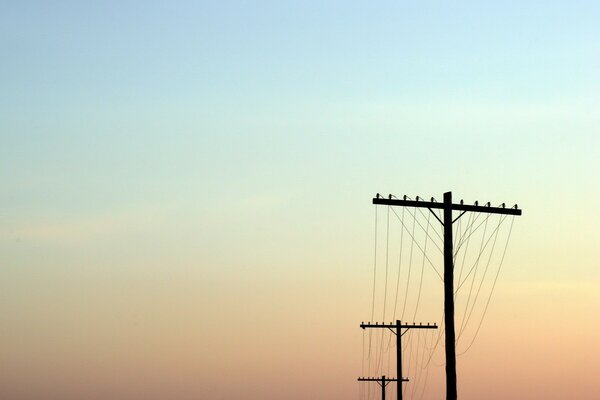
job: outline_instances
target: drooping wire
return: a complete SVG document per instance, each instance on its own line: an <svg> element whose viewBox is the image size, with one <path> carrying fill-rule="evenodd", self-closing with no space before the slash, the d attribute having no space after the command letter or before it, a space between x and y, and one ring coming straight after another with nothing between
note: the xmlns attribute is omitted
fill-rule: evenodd
<svg viewBox="0 0 600 400"><path fill-rule="evenodd" d="M362 333L362 353L361 372L361 376L365 377L365 331L363 328Z"/></svg>
<svg viewBox="0 0 600 400"><path fill-rule="evenodd" d="M422 370L425 370L425 375L423 384L418 399L422 399L425 393L427 386L428 379L430 368L429 370L428 362L426 365L422 367ZM432 349L432 344L434 335L433 334L428 332L426 337L430 338L427 340L428 346L427 345L428 354Z"/></svg>
<svg viewBox="0 0 600 400"><path fill-rule="evenodd" d="M401 269L402 263L403 246L404 240L404 229L401 229L400 234L400 242L398 260L398 270L396 282L396 288L394 298L394 307L392 315L392 321L396 321L396 316L398 301L399 288L400 284L400 280L402 268ZM403 224L404 218L405 207L402 207L402 213L400 219ZM389 335L388 346L388 351L391 346L392 335ZM390 364L391 352L388 352L388 370Z"/></svg>
<svg viewBox="0 0 600 400"><path fill-rule="evenodd" d="M473 213L469 213L469 219L464 230L465 234L463 234L458 242L456 243L453 258L456 258L462 247L469 240L472 235L485 221L482 221L474 231L473 227L481 215L477 213L473 219ZM467 235L467 231L469 232Z"/></svg>
<svg viewBox="0 0 600 400"><path fill-rule="evenodd" d="M397 319L396 318L396 314L398 298L400 280L401 272L401 265L403 250L404 233L404 229L401 229L400 238L400 245L398 261L398 273L397 277L395 297L393 315L393 320ZM402 207L402 216L400 219L403 224L404 218L404 213L405 207Z"/></svg>
<svg viewBox="0 0 600 400"><path fill-rule="evenodd" d="M385 276L384 295L383 308L382 317L382 321L385 321L385 316L387 301L387 293L388 279L389 257L389 242L390 212L391 207L388 206L387 214L386 229L386 248L385 271Z"/></svg>
<svg viewBox="0 0 600 400"><path fill-rule="evenodd" d="M495 247L496 244L500 226L504 220L500 218L498 225L498 227L493 234L494 238L489 254L487 262L482 276L476 292L474 300L473 300L471 308L468 314L464 316L464 328L462 328L457 337L457 343L460 338L466 327L467 326L477 303L477 299L479 295L489 268Z"/></svg>
<svg viewBox="0 0 600 400"><path fill-rule="evenodd" d="M486 302L482 316L479 323L472 340L465 350L456 356L460 356L466 353L471 347L474 343L477 337L479 332L488 309L489 304L491 300L498 278L500 272L502 267L508 246L512 232L515 217L512 215L509 231L505 245L503 251L497 272L494 279L490 293Z"/></svg>
<svg viewBox="0 0 600 400"><path fill-rule="evenodd" d="M464 244L467 248L473 232L474 233L473 227L475 223L478 219L480 215L478 214L473 218L474 213L469 213L469 219L465 226L462 230L462 218L459 219L459 227L460 227L458 240L454 242L455 244L453 254L453 267L455 267L463 246ZM464 263L466 253L467 249L466 247L463 253L463 261ZM478 226L481 226L484 221Z"/></svg>
<svg viewBox="0 0 600 400"><path fill-rule="evenodd" d="M413 321L415 321L419 306L421 295L423 281L423 277L425 265L425 255L427 250L428 238L429 236L426 231L423 256L421 267L421 273L420 277L418 293L416 303L415 310L413 316ZM429 230L431 213L430 215L429 213L427 220L427 231Z"/></svg>
<svg viewBox="0 0 600 400"><path fill-rule="evenodd" d="M443 225L434 225L439 227L441 233L438 233L438 228L434 228L434 230L437 236L441 239L442 239L442 243L444 242L442 238L444 234L444 230ZM437 217L438 221L442 221L443 219L442 210L440 209L436 209L436 211L430 210L431 214L432 213ZM436 202L435 198L432 198L433 201Z"/></svg>
<svg viewBox="0 0 600 400"><path fill-rule="evenodd" d="M409 210L409 212L413 218L416 218L416 213L419 212L424 218L424 213L421 208L417 207L415 207L415 211L414 213ZM442 234L441 236L437 229L434 229L434 232L441 242L443 243L444 239ZM437 244L433 238L430 239L436 244L436 246L441 253L443 253L443 250ZM421 224L417 222L420 227L424 232L425 230ZM406 196L406 199L413 200L408 196ZM399 198L393 195L391 196L397 199ZM402 208L406 208L408 207L404 207Z"/></svg>
<svg viewBox="0 0 600 400"><path fill-rule="evenodd" d="M477 273L477 268L479 264L481 256L485 248L484 244L486 236L487 226L487 219L486 221L479 250L479 254L471 270L467 276L474 270L473 277L471 281L467 301L465 305L465 309L464 314L466 316L470 302L474 285L475 280ZM464 326L465 320L464 316L461 322L461 326L459 331L462 332ZM454 292L455 297L461 286L460 283L458 287Z"/></svg>
<svg viewBox="0 0 600 400"><path fill-rule="evenodd" d="M400 319L403 320L405 314L407 302L411 273L412 265L413 249L416 242L414 239L414 235L415 225L416 218L413 218L413 222L411 238L413 238L413 240L411 244L409 255L409 260L407 280L406 284L405 293L401 317Z"/></svg>
<svg viewBox="0 0 600 400"><path fill-rule="evenodd" d="M412 348L413 348L412 344L413 330L408 329L407 333L408 337L406 341L406 352L403 347L403 354L407 354L406 359L407 363L405 364L407 365L406 372L407 376L411 376L412 358ZM406 397L406 392L407 388L405 384L402 387L403 393L403 397Z"/></svg>
<svg viewBox="0 0 600 400"><path fill-rule="evenodd" d="M445 330L445 325L444 321L445 316L445 312L443 312L440 324L437 329L438 333L435 343L435 344L429 354L427 364L426 362L426 367L428 367L438 346L440 345L440 341L443 336L444 336Z"/></svg>
<svg viewBox="0 0 600 400"><path fill-rule="evenodd" d="M418 370L419 372L419 340L421 336L418 329L415 329L416 332L414 333L416 337L415 342L411 347L411 348L415 346L416 350L413 350L414 356L415 362L414 360L413 370L411 374L411 377L418 377L419 375ZM413 396L412 394L414 388L414 384L410 386L410 398L414 397ZM408 388L407 386L407 391L409 391Z"/></svg>
<svg viewBox="0 0 600 400"><path fill-rule="evenodd" d="M481 256L482 256L483 252L490 242L494 234L500 227L503 222L507 217L508 216L502 216L502 218L499 225L494 229L485 243L483 247L480 251L476 261L462 281L460 282L455 290L455 294L459 291L462 286L467 280L470 275L474 270L478 264L479 261ZM482 241L486 240L485 239L485 228L484 230L484 234L482 237Z"/></svg>
<svg viewBox="0 0 600 400"><path fill-rule="evenodd" d="M404 229L400 229L400 239L398 259L398 270L396 282L396 288L394 298L394 307L392 315L392 321L396 320L398 300L399 289L400 283L403 250L404 236ZM404 222L405 212L405 207L402 207L402 213L400 219L402 223ZM391 353L392 352L388 351L388 373L389 375L389 371L391 359ZM388 346L388 350L391 346L393 335L389 335ZM401 380L398 384L402 385Z"/></svg>
<svg viewBox="0 0 600 400"><path fill-rule="evenodd" d="M461 266L458 278L458 282L460 282L461 281L464 268L465 262L467 258L468 250L470 239L467 239L465 249L463 253L462 259ZM472 229L472 225L474 221L472 221L473 213L470 213L469 217L469 221L467 222L465 230L465 234L467 234ZM458 259L458 251L457 251L454 256L455 260ZM454 295L456 302L456 292ZM459 243L461 243L460 240ZM455 265L455 263L452 264Z"/></svg>
<svg viewBox="0 0 600 400"><path fill-rule="evenodd" d="M371 314L371 320L374 321L375 298L376 285L377 267L377 246L378 220L377 211L378 207L376 205L375 210L375 218L374 249L375 247L374 254L374 259L373 266L374 264L373 273L373 288Z"/></svg>
<svg viewBox="0 0 600 400"><path fill-rule="evenodd" d="M411 213L409 208L409 212L417 222L417 224L425 234L430 239L432 244L436 247L440 254L443 254L443 250L440 246L436 241L434 237L429 234L430 230L426 228L419 222L416 213L417 212ZM423 218L426 218L424 212L417 208ZM435 229L433 229L433 231L439 238L439 235ZM430 217L432 213L428 213L427 218L429 218Z"/></svg>
<svg viewBox="0 0 600 400"><path fill-rule="evenodd" d="M457 248L456 252L460 251L460 249L466 240L468 240L471 236L477 232L482 225L486 226L487 222L492 214L487 214L485 218L479 224L475 229L471 230L471 232L464 238L462 240L459 244ZM477 219L477 218L478 217L474 218Z"/></svg>
<svg viewBox="0 0 600 400"><path fill-rule="evenodd" d="M415 370L415 375L416 379L415 383L412 387L410 394L411 399L414 399L416 391L420 384L422 375L421 371L423 370L423 363L426 349L425 344L425 332L422 332L422 329L419 329L417 340L417 367ZM421 338L423 339L422 341L423 343L421 345Z"/></svg>
<svg viewBox="0 0 600 400"><path fill-rule="evenodd" d="M434 264L429 258L424 251L419 245L414 236L414 235L411 234L409 230L404 223L399 217L397 213L392 208L392 211L400 222L403 227L410 236L415 245L425 256L428 262L443 283L443 278L442 276L437 269Z"/></svg>
<svg viewBox="0 0 600 400"><path fill-rule="evenodd" d="M457 223L455 226L454 222L452 225L453 229L453 244L454 242L454 238L456 238L456 242L459 244L462 236L462 218L459 218ZM457 252L453 252L452 259L453 270L454 270L456 266Z"/></svg>
<svg viewBox="0 0 600 400"><path fill-rule="evenodd" d="M413 399L416 392L422 379L422 369L428 369L427 366L423 366L424 362L426 349L425 348L425 341L423 341L423 345L421 347L421 333L419 329L419 332L415 333L417 335L416 352L415 360L413 369L414 379L415 383L411 385L410 396ZM427 214L427 227L425 231L425 242L423 248L423 257L421 265L421 273L417 298L415 309L413 316L413 321L416 320L416 316L418 311L422 289L424 268L427 251L428 238L430 240L429 230L431 226L430 220L432 212ZM416 351L413 349L414 343L412 343L413 335L409 337L411 356Z"/></svg>
<svg viewBox="0 0 600 400"><path fill-rule="evenodd" d="M377 266L377 248L378 218L378 208L376 205L375 209L374 236L374 250L373 273L372 305L371 310L371 321L375 320L374 319L375 302L376 288ZM368 331L368 374L371 375L372 369L372 343L372 331L370 328ZM371 398L371 386L369 383L367 386L367 399L370 400Z"/></svg>
<svg viewBox="0 0 600 400"><path fill-rule="evenodd" d="M383 302L382 322L385 321L385 315L387 299L387 286L388 280L389 258L389 218L390 206L387 207L386 230L386 246L384 283ZM383 367L382 365L384 350L384 337L385 333L383 329L380 330L380 335L379 352L377 356L376 372L380 371Z"/></svg>

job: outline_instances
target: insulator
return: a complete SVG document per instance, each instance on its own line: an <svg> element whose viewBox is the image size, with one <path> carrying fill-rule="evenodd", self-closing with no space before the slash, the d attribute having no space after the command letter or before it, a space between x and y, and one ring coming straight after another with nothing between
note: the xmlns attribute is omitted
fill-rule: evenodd
<svg viewBox="0 0 600 400"><path fill-rule="evenodd" d="M392 195L390 193L388 196L388 199L392 200L390 199L392 199Z"/></svg>
<svg viewBox="0 0 600 400"><path fill-rule="evenodd" d="M478 206L478 201L475 201L475 206Z"/></svg>
<svg viewBox="0 0 600 400"><path fill-rule="evenodd" d="M434 198L432 196L431 198L431 202L434 202Z"/></svg>
<svg viewBox="0 0 600 400"><path fill-rule="evenodd" d="M404 194L403 199L406 200L407 198L406 194L405 196Z"/></svg>
<svg viewBox="0 0 600 400"><path fill-rule="evenodd" d="M461 205L465 204L464 203L463 199L461 199L460 202Z"/></svg>
<svg viewBox="0 0 600 400"><path fill-rule="evenodd" d="M502 208L505 208L505 203L502 203L501 207L502 205Z"/></svg>

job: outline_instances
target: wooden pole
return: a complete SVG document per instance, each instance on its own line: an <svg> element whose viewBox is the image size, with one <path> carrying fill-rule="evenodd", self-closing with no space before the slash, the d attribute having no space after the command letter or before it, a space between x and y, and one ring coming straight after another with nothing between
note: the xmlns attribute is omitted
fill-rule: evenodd
<svg viewBox="0 0 600 400"><path fill-rule="evenodd" d="M446 400L457 400L456 352L455 347L454 303L454 289L453 280L454 276L453 255L453 232L452 227L453 223L452 208L452 193L447 191L444 195L443 212L444 234L444 289L445 333L446 373Z"/></svg>

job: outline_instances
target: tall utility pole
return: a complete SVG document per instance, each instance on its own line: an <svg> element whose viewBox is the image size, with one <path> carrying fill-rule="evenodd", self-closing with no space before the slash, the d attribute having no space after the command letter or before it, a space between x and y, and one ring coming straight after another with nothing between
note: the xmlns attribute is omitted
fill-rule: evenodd
<svg viewBox="0 0 600 400"><path fill-rule="evenodd" d="M397 381L399 379L393 378L388 378L384 375L383 374L381 378L371 377L362 377L358 378L358 381L375 381L381 386L382 390L382 395L381 400L385 400L386 387L389 382ZM403 382L407 382L409 380L402 377L401 381ZM397 390L401 390L401 385L399 385Z"/></svg>
<svg viewBox="0 0 600 400"><path fill-rule="evenodd" d="M408 382L408 379L402 377L402 354L401 337L410 329L437 329L437 324L432 325L428 323L427 325L420 324L418 325L413 322L413 324L402 324L400 320L397 320L395 324L387 324L383 323L379 324L378 323L372 324L370 322L367 324L361 323L360 327L363 329L370 328L379 328L388 329L396 335L397 363L397 375L401 380L403 382ZM399 382L397 390L397 400L402 400L403 396L402 391L402 386ZM405 329L404 333L401 329Z"/></svg>
<svg viewBox="0 0 600 400"><path fill-rule="evenodd" d="M377 194L373 200L373 204L380 205L427 208L443 226L444 234L444 307L446 367L446 400L457 400L457 383L456 362L454 312L453 240L452 224L467 212L474 212L511 215L522 215L522 211L516 205L512 208L506 208L504 203L499 207L491 207L489 202L484 206L480 206L477 201L474 205L465 205L462 200L459 204L452 204L452 192L445 192L443 198L443 203L435 202L432 198L430 202L419 200L407 200L405 195L403 199L392 199L392 194L386 199ZM433 209L443 210L443 222L436 214ZM453 220L453 210L462 212Z"/></svg>

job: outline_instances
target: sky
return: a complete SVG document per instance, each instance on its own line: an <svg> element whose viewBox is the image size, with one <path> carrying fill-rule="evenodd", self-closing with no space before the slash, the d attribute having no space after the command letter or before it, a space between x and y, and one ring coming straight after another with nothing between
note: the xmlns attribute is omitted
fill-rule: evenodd
<svg viewBox="0 0 600 400"><path fill-rule="evenodd" d="M600 367L600 276L595 248L600 240L597 212L600 136L600 5L591 1L423 2L243 2L22 1L1 3L0 33L0 331L0 397L13 400L48 399L358 399L362 334L357 324L370 317L374 261L374 207L370 201L376 193L440 198L447 191L466 201L517 204L522 208L486 319L475 345L458 362L460 399L595 399L600 389L596 374ZM440 381L433 379L430 398L442 398ZM427 305L440 313L433 297Z"/></svg>

